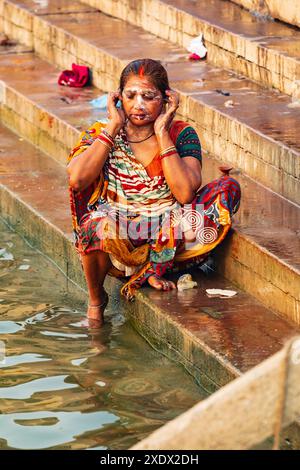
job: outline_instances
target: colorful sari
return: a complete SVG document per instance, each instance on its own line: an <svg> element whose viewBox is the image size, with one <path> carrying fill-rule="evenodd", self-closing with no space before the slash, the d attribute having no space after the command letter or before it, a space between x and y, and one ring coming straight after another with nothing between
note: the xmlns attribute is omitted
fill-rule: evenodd
<svg viewBox="0 0 300 470"><path fill-rule="evenodd" d="M129 300L134 300L135 290L142 286L151 275L161 276L175 269L185 269L190 266L203 263L209 254L225 237L231 226L231 217L238 209L241 195L239 183L226 174L201 188L192 203L183 207L178 203L167 185L158 153L145 168L135 157L127 141L125 131L121 130L114 140L114 145L99 176L87 189L76 193L70 186L70 199L76 250L81 256L99 250L109 253L113 266L108 274L119 277L130 276L120 291ZM201 162L201 146L196 132L188 123L181 121L173 121L170 131L170 136L181 158L190 157L196 158ZM69 156L68 162L88 148L106 125L97 121L91 128L81 134L79 141Z"/></svg>

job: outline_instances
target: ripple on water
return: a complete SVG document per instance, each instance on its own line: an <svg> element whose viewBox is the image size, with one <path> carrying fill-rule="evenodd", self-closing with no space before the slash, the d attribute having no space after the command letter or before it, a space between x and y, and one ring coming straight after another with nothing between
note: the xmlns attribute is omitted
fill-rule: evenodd
<svg viewBox="0 0 300 470"><path fill-rule="evenodd" d="M119 395L130 396L142 396L154 394L159 393L161 389L159 385L144 378L132 378L128 377L116 382L112 389L112 392Z"/></svg>

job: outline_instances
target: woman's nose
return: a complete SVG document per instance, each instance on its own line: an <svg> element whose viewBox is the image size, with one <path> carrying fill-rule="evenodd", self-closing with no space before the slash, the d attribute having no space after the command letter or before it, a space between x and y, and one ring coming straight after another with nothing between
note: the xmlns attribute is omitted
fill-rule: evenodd
<svg viewBox="0 0 300 470"><path fill-rule="evenodd" d="M143 109L143 107L140 103L136 102L134 105L134 109L139 110L139 109Z"/></svg>
<svg viewBox="0 0 300 470"><path fill-rule="evenodd" d="M144 104L142 99L139 95L135 98L134 103L134 107L135 109L139 109L144 108Z"/></svg>

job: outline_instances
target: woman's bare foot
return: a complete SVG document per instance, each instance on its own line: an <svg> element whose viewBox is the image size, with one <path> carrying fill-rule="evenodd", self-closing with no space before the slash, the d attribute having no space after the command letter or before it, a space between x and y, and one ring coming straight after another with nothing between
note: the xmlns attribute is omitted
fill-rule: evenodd
<svg viewBox="0 0 300 470"><path fill-rule="evenodd" d="M153 275L148 278L148 283L154 288L158 290L168 291L171 290L176 289L176 286L174 282L166 280L167 279L156 277L158 276Z"/></svg>

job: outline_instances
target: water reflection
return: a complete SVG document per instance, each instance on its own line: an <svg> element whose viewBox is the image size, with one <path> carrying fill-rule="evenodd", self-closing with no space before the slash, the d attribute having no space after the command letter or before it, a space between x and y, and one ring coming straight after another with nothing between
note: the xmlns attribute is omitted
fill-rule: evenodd
<svg viewBox="0 0 300 470"><path fill-rule="evenodd" d="M0 364L0 449L66 449L123 449L129 447L166 422L192 406L206 395L183 370L150 348L132 329L119 312L108 309L106 325L100 330L92 330L88 328L85 316L85 307L77 291L49 262L36 253L0 222L1 253L6 255L0 259L0 339L5 343L6 362ZM26 263L29 267L25 269L18 268Z"/></svg>

